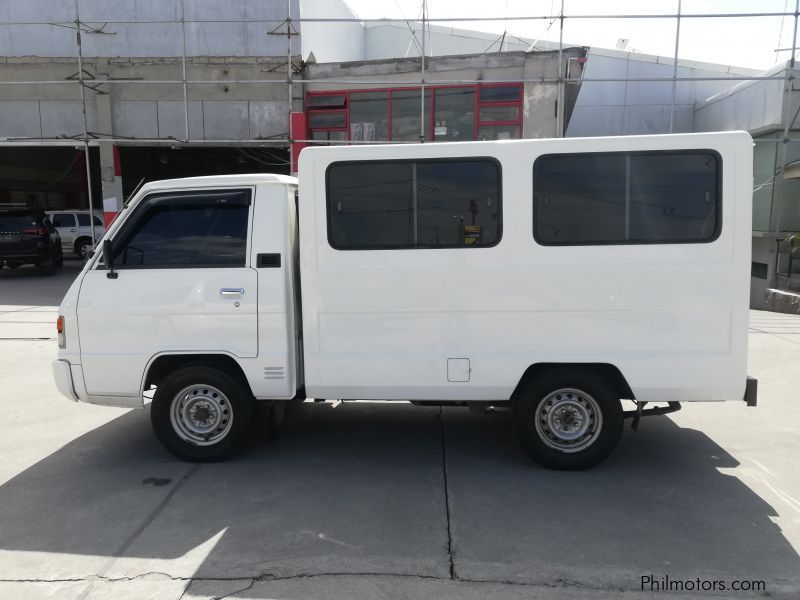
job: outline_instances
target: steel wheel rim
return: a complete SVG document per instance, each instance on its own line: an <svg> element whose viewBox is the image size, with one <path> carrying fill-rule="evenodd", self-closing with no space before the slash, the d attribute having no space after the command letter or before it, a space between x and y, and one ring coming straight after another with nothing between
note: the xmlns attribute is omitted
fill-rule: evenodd
<svg viewBox="0 0 800 600"><path fill-rule="evenodd" d="M171 404L170 419L173 428L180 438L189 443L199 446L209 446L217 443L226 437L230 430L233 422L233 410L229 400L223 392L213 386L201 384L194 384L183 389L174 396Z"/></svg>
<svg viewBox="0 0 800 600"><path fill-rule="evenodd" d="M586 449L596 441L602 428L602 413L598 404L592 396L581 390L573 388L562 388L548 394L538 404L534 418L537 433L542 441L551 448L567 453L574 453Z"/></svg>
<svg viewBox="0 0 800 600"><path fill-rule="evenodd" d="M84 259L89 258L89 257L91 250L91 244L85 243L84 243L79 246L79 253L80 257Z"/></svg>

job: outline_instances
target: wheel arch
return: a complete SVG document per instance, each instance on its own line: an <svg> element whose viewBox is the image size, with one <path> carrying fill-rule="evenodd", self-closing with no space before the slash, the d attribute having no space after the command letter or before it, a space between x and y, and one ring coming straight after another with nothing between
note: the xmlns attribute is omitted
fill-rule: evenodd
<svg viewBox="0 0 800 600"><path fill-rule="evenodd" d="M252 390L248 380L241 366L232 355L223 353L162 353L152 357L145 369L141 390L143 392L158 384L168 374L180 368L195 365L207 365L218 369L234 377L252 394Z"/></svg>
<svg viewBox="0 0 800 600"><path fill-rule="evenodd" d="M77 237L73 243L73 252L77 252L80 245L83 241L87 241L91 244L92 240L91 236L87 235L81 235Z"/></svg>
<svg viewBox="0 0 800 600"><path fill-rule="evenodd" d="M609 363L536 363L528 367L521 377L511 397L512 401L527 381L538 378L545 373L556 371L563 371L579 369L584 372L590 372L608 381L614 388L620 399L634 400L635 397L631 388L626 379L618 367Z"/></svg>

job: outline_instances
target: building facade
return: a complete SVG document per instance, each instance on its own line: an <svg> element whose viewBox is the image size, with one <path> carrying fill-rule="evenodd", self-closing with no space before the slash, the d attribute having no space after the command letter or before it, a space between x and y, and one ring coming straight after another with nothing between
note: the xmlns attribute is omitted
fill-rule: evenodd
<svg viewBox="0 0 800 600"><path fill-rule="evenodd" d="M800 274L800 257L790 269L785 238L800 229L800 179L785 176L785 165L800 162L800 138L796 122L800 96L791 86L798 73L783 64L768 72L619 51L471 31L409 21L361 22L342 0L135 0L123 3L83 0L7 0L0 8L0 203L25 201L47 208L103 208L111 218L140 181L194 175L261 171L291 173L302 148L310 144L433 143L445 141L645 134L743 129L755 136L755 161L752 306L767 307L771 292Z"/></svg>

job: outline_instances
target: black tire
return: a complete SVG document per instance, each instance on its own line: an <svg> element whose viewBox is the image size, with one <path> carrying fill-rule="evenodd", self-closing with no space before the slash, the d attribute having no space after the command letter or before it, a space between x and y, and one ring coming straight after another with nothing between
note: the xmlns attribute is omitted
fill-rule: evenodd
<svg viewBox="0 0 800 600"><path fill-rule="evenodd" d="M92 249L92 243L91 238L79 238L75 243L74 250L76 255L82 260L86 260L90 257L90 253Z"/></svg>
<svg viewBox="0 0 800 600"><path fill-rule="evenodd" d="M55 251L52 251L51 254L44 259L39 261L38 266L42 274L46 276L52 276L56 274L58 266L57 267L58 263Z"/></svg>
<svg viewBox="0 0 800 600"><path fill-rule="evenodd" d="M227 459L242 450L250 439L256 418L257 408L249 390L238 378L210 365L196 363L179 369L164 378L157 387L151 407L151 422L155 435L168 452L181 459L192 462L212 462ZM198 410L209 410L201 405L204 400L212 405L214 415L219 415L219 419L202 415L220 427L228 429L220 434L213 430L210 435L220 435L219 439L205 442L191 439L191 430L197 422L176 417L173 425L173 403L178 402L175 410L178 415L189 413L194 405L196 415ZM197 392L183 396L181 392L193 388L198 388ZM216 392L221 393L223 400L212 396ZM225 422L225 415L229 415L230 420Z"/></svg>
<svg viewBox="0 0 800 600"><path fill-rule="evenodd" d="M514 430L518 441L527 454L537 462L548 468L560 470L581 470L596 466L608 457L616 447L622 434L624 418L620 400L612 385L602 377L589 369L553 369L523 382L515 395L512 406ZM583 435L584 423L588 424ZM576 439L566 439L575 435ZM563 432L557 429L563 426Z"/></svg>
<svg viewBox="0 0 800 600"><path fill-rule="evenodd" d="M62 268L64 260L63 256L63 252L60 248L58 251L57 268Z"/></svg>

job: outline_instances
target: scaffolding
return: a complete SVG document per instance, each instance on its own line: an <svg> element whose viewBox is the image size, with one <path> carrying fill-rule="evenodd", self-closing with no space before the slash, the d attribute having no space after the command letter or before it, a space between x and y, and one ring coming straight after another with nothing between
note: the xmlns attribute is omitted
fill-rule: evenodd
<svg viewBox="0 0 800 600"><path fill-rule="evenodd" d="M292 0L286 0L284 20L277 22L275 18L221 19L187 18L183 0L178 0L179 16L169 19L126 19L91 21L81 17L81 0L74 0L74 18L70 20L13 21L1 22L0 27L9 28L31 25L54 28L68 28L75 31L75 54L77 74L71 78L47 80L0 80L0 90L13 86L78 86L83 123L81 135L68 137L0 138L1 145L71 145L84 147L87 180L92 181L92 168L89 158L89 148L104 143L134 143L142 145L266 145L265 141L233 137L229 139L193 139L190 129L190 87L225 84L241 86L287 86L286 133L269 142L290 148L293 143L316 144L319 140L295 139L292 123L295 85L332 83L382 86L388 85L420 88L420 141L425 142L425 118L426 57L432 56L429 45L426 49L426 28L435 23L466 24L477 22L527 22L542 21L558 25L557 55L557 77L523 78L508 82L554 84L557 88L557 131L563 136L565 119L564 102L567 86L588 83L669 83L671 87L669 133L674 130L677 87L681 81L727 81L732 83L765 80L781 80L787 100L782 138L756 140L762 143L780 143L781 165L786 165L787 144L799 141L788 138L800 111L800 106L790 119L792 100L800 0L794 0L794 10L786 10L787 1L783 11L758 11L734 13L716 12L686 12L682 10L683 0L676 0L675 12L610 14L570 14L565 11L565 0L557 0L551 4L551 10L539 14L469 17L455 15L443 17L429 17L427 0L422 0L420 18L336 18L292 14ZM303 23L405 23L421 58L418 80L400 83L384 78L358 78L357 82L343 79L307 79L295 75L303 71L297 67L302 58L293 49L292 39L300 34ZM569 78L563 56L565 23L589 20L605 21L614 19L671 20L675 23L673 66L671 77ZM699 21L710 19L751 19L763 17L781 18L793 20L791 48L777 48L775 52L787 52L790 57L783 72L771 75L745 75L723 74L719 76L680 77L678 69L680 56L681 24L688 20ZM206 23L259 25L264 35L286 37L285 78L200 79L188 77L187 25ZM116 25L156 26L163 25L178 26L180 33L180 79L101 78L86 72L82 36L109 34L108 28ZM111 132L93 131L89 126L87 104L89 95L101 93L105 85L181 86L183 108L183 135L179 137L133 138L116 136ZM461 79L437 79L436 84L479 84L481 80ZM89 205L94 208L91 188L89 184ZM505 31L499 40L501 50L506 36ZM411 24L417 24L421 42ZM268 4L273 8L281 3L277 1Z"/></svg>

